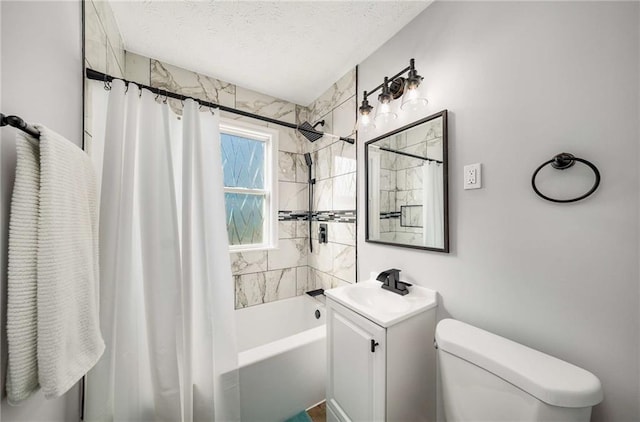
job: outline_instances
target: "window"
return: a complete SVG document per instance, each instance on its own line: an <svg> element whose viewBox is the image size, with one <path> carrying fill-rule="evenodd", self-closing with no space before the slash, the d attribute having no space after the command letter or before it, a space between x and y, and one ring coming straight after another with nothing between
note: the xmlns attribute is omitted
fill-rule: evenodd
<svg viewBox="0 0 640 422"><path fill-rule="evenodd" d="M224 119L220 126L227 229L231 251L271 248L276 246L277 238L277 139L278 132L272 129Z"/></svg>

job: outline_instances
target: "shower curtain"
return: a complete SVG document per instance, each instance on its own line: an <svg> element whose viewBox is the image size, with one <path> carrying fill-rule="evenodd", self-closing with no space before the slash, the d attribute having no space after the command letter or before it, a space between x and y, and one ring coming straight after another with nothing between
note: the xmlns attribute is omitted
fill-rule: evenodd
<svg viewBox="0 0 640 422"><path fill-rule="evenodd" d="M423 171L423 234L424 246L439 248L444 248L444 210L443 187L443 168L441 163L426 160L422 167Z"/></svg>
<svg viewBox="0 0 640 422"><path fill-rule="evenodd" d="M381 205L380 188L381 162L380 149L374 146L370 146L368 153L368 187L368 211L369 209L368 222L369 238L375 240L380 240L380 228L381 224L380 219Z"/></svg>
<svg viewBox="0 0 640 422"><path fill-rule="evenodd" d="M157 104L155 95L132 84L127 89L122 81L115 80L107 93L99 83L92 88L93 135L88 149L100 173L100 255L101 259L100 302L101 326L106 345L104 356L87 377L85 417L86 421L239 421L239 396L233 286L226 228L217 112L201 111L193 100L185 100L182 120L171 112L167 104Z"/></svg>

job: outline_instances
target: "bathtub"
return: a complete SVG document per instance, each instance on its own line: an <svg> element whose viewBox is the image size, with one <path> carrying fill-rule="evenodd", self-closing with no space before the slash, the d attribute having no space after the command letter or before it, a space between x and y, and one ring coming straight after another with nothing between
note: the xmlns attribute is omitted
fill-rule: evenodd
<svg viewBox="0 0 640 422"><path fill-rule="evenodd" d="M241 420L245 422L280 422L320 402L325 399L326 345L325 306L308 296L299 296L235 311L238 335ZM320 318L316 320L316 311L320 312Z"/></svg>

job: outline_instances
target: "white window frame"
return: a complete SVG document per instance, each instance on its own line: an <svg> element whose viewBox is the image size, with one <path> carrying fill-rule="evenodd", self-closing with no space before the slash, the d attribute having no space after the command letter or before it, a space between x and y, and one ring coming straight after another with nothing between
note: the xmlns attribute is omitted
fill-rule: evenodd
<svg viewBox="0 0 640 422"><path fill-rule="evenodd" d="M248 138L257 141L265 142L264 185L264 189L254 189L231 187L224 187L224 193L234 193L260 195L264 196L263 242L258 244L236 245L228 245L231 252L253 251L258 250L273 249L277 247L278 235L278 131L267 127L225 118L220 118L220 133Z"/></svg>

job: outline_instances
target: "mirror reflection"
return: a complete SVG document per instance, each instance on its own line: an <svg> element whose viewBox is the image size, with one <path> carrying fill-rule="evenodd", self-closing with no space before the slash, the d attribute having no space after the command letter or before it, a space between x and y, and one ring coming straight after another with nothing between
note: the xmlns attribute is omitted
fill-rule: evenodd
<svg viewBox="0 0 640 422"><path fill-rule="evenodd" d="M367 203L367 241L402 246L448 252L447 183L446 150L447 146L446 121L446 110L374 139L366 143Z"/></svg>

